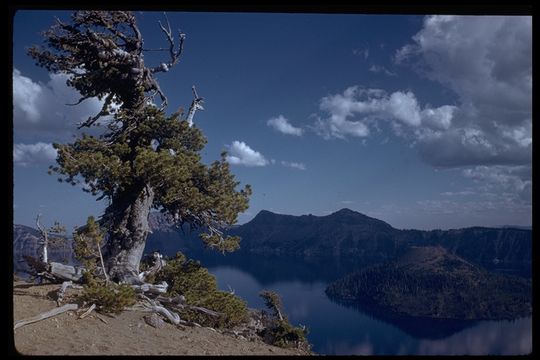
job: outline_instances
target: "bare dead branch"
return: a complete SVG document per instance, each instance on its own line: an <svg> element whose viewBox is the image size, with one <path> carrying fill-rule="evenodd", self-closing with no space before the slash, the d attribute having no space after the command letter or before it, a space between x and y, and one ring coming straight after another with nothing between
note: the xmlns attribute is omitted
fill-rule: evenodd
<svg viewBox="0 0 540 360"><path fill-rule="evenodd" d="M90 309L88 309L77 318L80 319L81 319L87 316L96 308L96 304L92 304L89 308Z"/></svg>
<svg viewBox="0 0 540 360"><path fill-rule="evenodd" d="M76 103L67 103L64 105L71 106L75 106L83 102L83 101L88 99L92 97L88 95L86 96L84 96L79 99Z"/></svg>
<svg viewBox="0 0 540 360"><path fill-rule="evenodd" d="M78 304L67 304L61 307L55 308L46 312L27 319L20 320L14 324L14 330L23 326L43 320L48 318L53 317L68 311L78 310Z"/></svg>
<svg viewBox="0 0 540 360"><path fill-rule="evenodd" d="M94 315L101 321L106 324L108 324L108 321L107 321L100 315L96 312Z"/></svg>
<svg viewBox="0 0 540 360"><path fill-rule="evenodd" d="M36 225L41 233L42 239L41 243L43 247L42 248L42 256L41 260L45 263L48 263L48 233L44 227L42 226L40 222L41 214L38 214L36 218Z"/></svg>
<svg viewBox="0 0 540 360"><path fill-rule="evenodd" d="M66 265L56 262L50 262L50 268L48 273L58 281L62 281L69 280L77 282L77 281L81 280L82 276L83 268Z"/></svg>
<svg viewBox="0 0 540 360"><path fill-rule="evenodd" d="M100 261L103 273L105 277L106 283L108 285L110 280L106 270L101 249L100 244L97 244L97 249L99 256Z"/></svg>
<svg viewBox="0 0 540 360"><path fill-rule="evenodd" d="M66 290L70 287L75 288L82 288L81 286L73 284L73 281L69 280L71 281L65 281L63 282L61 287L58 292L56 303L57 301L57 306L60 306L61 302L62 302L65 295Z"/></svg>
<svg viewBox="0 0 540 360"><path fill-rule="evenodd" d="M111 105L114 95L115 94L109 94L106 98L101 110L97 115L93 117L89 117L86 121L78 125L77 129L81 129L83 127L89 127L93 125L97 120L103 116L109 115L109 106Z"/></svg>
<svg viewBox="0 0 540 360"><path fill-rule="evenodd" d="M160 284L153 284L145 283L141 285L132 285L136 292L143 293L147 293L160 294L165 293L167 292L168 284L164 281Z"/></svg>
<svg viewBox="0 0 540 360"><path fill-rule="evenodd" d="M164 13L167 23L167 28L164 27L160 20L158 23L162 31L165 35L169 44L169 48L170 62L166 63L162 63L158 66L151 69L151 73L162 72L167 72L172 66L176 65L183 51L184 42L186 35L179 30L178 33L179 41L178 50L175 51L175 43L170 24L166 13Z"/></svg>

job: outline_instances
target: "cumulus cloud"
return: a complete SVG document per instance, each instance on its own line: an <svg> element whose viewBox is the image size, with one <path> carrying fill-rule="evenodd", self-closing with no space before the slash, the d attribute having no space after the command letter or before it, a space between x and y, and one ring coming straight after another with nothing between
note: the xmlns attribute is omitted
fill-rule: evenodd
<svg viewBox="0 0 540 360"><path fill-rule="evenodd" d="M37 164L50 163L54 162L57 156L57 150L53 148L52 144L48 143L39 142L34 144L15 144L13 150L13 160L16 165L27 166L33 164Z"/></svg>
<svg viewBox="0 0 540 360"><path fill-rule="evenodd" d="M513 201L528 204L532 203L532 166L476 166L476 167L464 169L462 174L466 177L471 179L480 185L480 189L487 194L506 196L511 196Z"/></svg>
<svg viewBox="0 0 540 360"><path fill-rule="evenodd" d="M413 43L401 47L395 54L396 63L413 66L423 75L453 90L460 103L454 114L452 125L445 131L424 134L419 146L424 159L436 166L482 165L495 164L524 165L531 162L532 128L532 18L525 16L429 16L424 19L423 27L413 38Z"/></svg>
<svg viewBox="0 0 540 360"><path fill-rule="evenodd" d="M319 116L314 128L324 138L368 137L380 120L389 121L395 134L409 141L418 151L422 159L433 166L462 169L462 175L474 181L477 186L474 191L481 199L468 202L452 202L448 197L465 193L448 193L445 200L436 200L420 204L430 211L479 213L487 211L510 214L526 214L530 212L532 201L531 193L532 183L531 167L532 161L532 16L426 16L419 32L406 44L396 51L394 58L396 64L411 67L421 75L440 84L455 95L455 102L437 107L421 104L412 90L387 94L384 90L350 87L341 94L327 96L320 101L320 110L329 115ZM372 66L371 72L383 71Z"/></svg>
<svg viewBox="0 0 540 360"><path fill-rule="evenodd" d="M69 106L65 104L77 102L80 97L79 93L65 84L69 76L62 74L49 74L49 80L46 84L34 81L30 78L23 75L19 70L13 69L13 98L14 132L15 138L21 141L33 141L37 139L58 140L69 140L76 128L76 124L87 119L88 117L96 115L101 109L103 102L95 98L88 99L76 106Z"/></svg>
<svg viewBox="0 0 540 360"><path fill-rule="evenodd" d="M277 117L272 118L267 121L267 125L284 134L297 136L301 136L303 133L303 129L296 127L290 124L288 120L282 114Z"/></svg>
<svg viewBox="0 0 540 360"><path fill-rule="evenodd" d="M284 166L300 170L306 170L306 168L305 164L296 162L281 161L281 164Z"/></svg>
<svg viewBox="0 0 540 360"><path fill-rule="evenodd" d="M320 109L330 115L324 118L318 118L314 127L317 133L327 139L332 138L344 138L348 136L365 137L370 134L370 126L376 126L376 122L380 120L390 121L399 130L401 124L414 129L422 126L432 131L448 128L451 123L455 106L447 105L436 108L432 108L427 105L422 109L412 91L399 91L389 94L385 91L380 89L364 89L357 86L348 87L342 94L329 95L323 98L320 103Z"/></svg>
<svg viewBox="0 0 540 360"><path fill-rule="evenodd" d="M241 165L250 167L257 166L265 166L269 164L269 161L260 153L254 150L248 146L245 142L241 141L234 141L229 147L229 153L226 158L229 163L235 165Z"/></svg>
<svg viewBox="0 0 540 360"><path fill-rule="evenodd" d="M420 73L450 89L457 95L457 103L434 108L426 105L422 110L413 92L409 91L399 91L388 95L382 90L349 88L342 94L327 96L321 100L321 109L330 115L317 121L315 128L325 138L354 136L367 137L375 119L391 120L393 129L398 136L409 138L426 162L439 167L490 166L514 166L531 164L532 155L532 32L531 17L473 16L427 16L424 21L422 29L413 37L413 43L404 45L395 54L396 63L414 66ZM372 67L370 71L382 71L382 68Z"/></svg>

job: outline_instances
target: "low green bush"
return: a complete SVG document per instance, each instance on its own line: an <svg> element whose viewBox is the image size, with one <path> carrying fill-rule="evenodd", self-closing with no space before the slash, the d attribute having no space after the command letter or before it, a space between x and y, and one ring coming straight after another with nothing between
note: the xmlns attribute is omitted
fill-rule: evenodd
<svg viewBox="0 0 540 360"><path fill-rule="evenodd" d="M131 286L126 284L106 283L93 277L90 273L86 272L85 275L85 282L81 295L81 299L89 304L95 304L98 310L105 313L119 313L126 307L135 304L136 300L136 295L135 291Z"/></svg>
<svg viewBox="0 0 540 360"><path fill-rule="evenodd" d="M310 346L307 340L306 336L308 332L307 328L296 327L291 325L283 310L282 302L280 296L275 292L264 290L259 294L264 300L266 305L272 312L272 317L266 327L261 333L261 335L266 342L279 347L288 348L302 348L309 350Z"/></svg>
<svg viewBox="0 0 540 360"><path fill-rule="evenodd" d="M218 318L190 309L185 309L180 312L180 316L185 320L196 322L204 326L223 328L230 328L248 320L247 305L245 301L231 293L218 290L217 284L215 276L209 273L199 262L186 258L182 253L178 252L175 258L168 259L165 266L157 273L155 278L156 282L166 281L169 285L168 291L170 295L183 295L188 305L203 307L223 314Z"/></svg>

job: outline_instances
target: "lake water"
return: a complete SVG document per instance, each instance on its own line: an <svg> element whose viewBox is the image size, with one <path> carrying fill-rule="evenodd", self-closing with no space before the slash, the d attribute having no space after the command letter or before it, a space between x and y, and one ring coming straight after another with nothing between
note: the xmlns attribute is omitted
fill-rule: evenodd
<svg viewBox="0 0 540 360"><path fill-rule="evenodd" d="M220 289L227 290L234 289L235 293L247 301L249 307L263 309L264 305L258 294L263 289L273 290L281 295L286 313L294 325L306 325L310 330L308 337L314 351L321 354L396 355L414 354L423 355L479 355L492 354L497 355L526 354L532 351L532 318L526 318L510 321L440 322L400 319L384 320L364 309L356 309L344 306L330 300L325 293L326 285L351 270L350 264L329 264L305 263L296 259L286 259L251 256L245 256L186 254L197 259L216 276Z"/></svg>

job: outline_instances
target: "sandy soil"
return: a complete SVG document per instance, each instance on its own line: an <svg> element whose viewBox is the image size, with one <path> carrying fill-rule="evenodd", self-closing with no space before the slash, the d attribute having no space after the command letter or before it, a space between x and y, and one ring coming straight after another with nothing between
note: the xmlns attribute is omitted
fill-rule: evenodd
<svg viewBox="0 0 540 360"><path fill-rule="evenodd" d="M143 318L147 313L136 311L125 311L115 317L100 315L107 323L102 322L94 313L83 319L78 319L72 311L35 323L24 326L14 331L15 348L19 353L27 355L307 355L299 350L278 348L257 340L253 341L240 339L214 331L208 328L198 328L186 327L183 331L168 323L163 328L159 329L147 325ZM31 317L55 308L55 294L60 285L35 285L20 281L15 281L13 291L14 322ZM73 295L76 290L67 290L66 301Z"/></svg>

